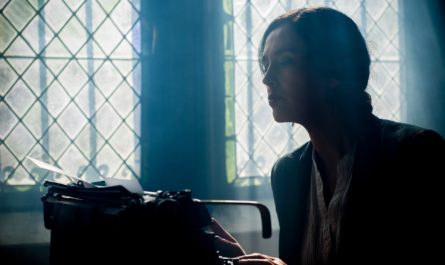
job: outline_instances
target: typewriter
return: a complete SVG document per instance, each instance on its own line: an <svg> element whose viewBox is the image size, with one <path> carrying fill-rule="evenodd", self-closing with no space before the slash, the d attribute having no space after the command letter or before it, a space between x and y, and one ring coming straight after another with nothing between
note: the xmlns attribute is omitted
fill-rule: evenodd
<svg viewBox="0 0 445 265"><path fill-rule="evenodd" d="M181 264L201 264L212 265L237 264L236 259L221 256L215 247L214 240L215 236L207 227L211 222L211 217L206 205L213 204L236 205L246 205L258 208L262 220L263 238L271 237L271 225L270 214L267 207L257 202L249 201L234 201L202 200L194 199L190 190L173 191L144 192L143 195L130 192L122 186L96 187L85 187L81 181L66 185L49 181L43 184L48 188L47 193L42 197L44 213L44 223L46 228L51 230L50 264Z"/></svg>

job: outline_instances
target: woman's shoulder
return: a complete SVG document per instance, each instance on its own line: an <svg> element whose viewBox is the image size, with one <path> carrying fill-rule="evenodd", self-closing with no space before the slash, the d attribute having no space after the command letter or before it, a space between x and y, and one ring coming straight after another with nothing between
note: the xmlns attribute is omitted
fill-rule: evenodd
<svg viewBox="0 0 445 265"><path fill-rule="evenodd" d="M283 200L286 201L287 196L291 193L301 193L305 188L310 175L312 152L312 145L309 141L304 144L295 150L282 156L277 160L272 168L271 175L271 182L272 188L276 202L276 204Z"/></svg>
<svg viewBox="0 0 445 265"><path fill-rule="evenodd" d="M398 144L427 144L432 142L443 144L444 140L440 134L433 130L410 124L383 119L379 119L379 126L381 129L381 139L383 144L391 144L389 143Z"/></svg>
<svg viewBox="0 0 445 265"><path fill-rule="evenodd" d="M373 138L379 141L378 142L374 141L366 145L369 149L371 144L378 148L378 155L382 161L401 161L405 164L423 164L419 161L437 161L445 159L445 141L440 134L433 130L410 124L392 121L391 120L379 119L378 122L378 126L380 134L379 138Z"/></svg>
<svg viewBox="0 0 445 265"><path fill-rule="evenodd" d="M308 141L293 151L285 154L279 157L275 163L273 167L273 169L281 168L286 167L290 164L294 165L304 158L307 154L311 152L310 148L312 148L310 141Z"/></svg>
<svg viewBox="0 0 445 265"><path fill-rule="evenodd" d="M307 175L307 172L311 165L311 161L312 145L310 141L309 141L304 144L295 150L291 152L281 156L275 163L272 168L271 172L271 176L272 186L274 186L278 183L291 183L300 181L303 176Z"/></svg>

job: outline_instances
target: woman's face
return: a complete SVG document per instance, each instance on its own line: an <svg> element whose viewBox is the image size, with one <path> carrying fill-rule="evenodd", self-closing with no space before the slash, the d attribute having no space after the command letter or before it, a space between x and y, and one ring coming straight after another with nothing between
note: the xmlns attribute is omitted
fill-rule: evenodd
<svg viewBox="0 0 445 265"><path fill-rule="evenodd" d="M263 82L267 87L269 105L272 106L274 119L278 122L295 122L303 125L313 119L319 109L321 104L320 89L317 89L318 83L309 74L302 55L305 54L303 42L295 33L290 26L285 25L273 30L268 36L266 40L261 60L264 67L264 75Z"/></svg>

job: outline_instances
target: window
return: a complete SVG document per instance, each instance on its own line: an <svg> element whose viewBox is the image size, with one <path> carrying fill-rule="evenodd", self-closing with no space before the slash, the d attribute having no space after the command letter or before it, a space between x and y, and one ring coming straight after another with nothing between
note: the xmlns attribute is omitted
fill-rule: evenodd
<svg viewBox="0 0 445 265"><path fill-rule="evenodd" d="M42 182L45 178L59 177L40 171L25 156L30 156L57 165L73 174L91 181L98 180L100 176L122 178L138 177L140 173L139 141L140 137L140 38L139 1L93 0L82 1L72 0L12 0L0 2L0 106L0 189L24 190Z"/></svg>
<svg viewBox="0 0 445 265"><path fill-rule="evenodd" d="M310 0L228 0L223 2L226 19L224 27L225 39L225 65L226 149L226 160L228 183L257 184L267 180L274 162L280 156L296 148L308 140L306 132L299 126L292 127L288 124L278 124L273 120L271 111L267 101L267 92L263 84L257 61L257 51L259 42L268 24L275 18L288 10L308 6L317 6L321 5L335 8L349 15L357 23L366 39L372 58L371 73L368 89L373 101L374 113L378 116L400 121L404 102L403 92L400 86L400 79L401 57L399 45L399 24L401 20L398 13L398 0L326 0L322 1Z"/></svg>

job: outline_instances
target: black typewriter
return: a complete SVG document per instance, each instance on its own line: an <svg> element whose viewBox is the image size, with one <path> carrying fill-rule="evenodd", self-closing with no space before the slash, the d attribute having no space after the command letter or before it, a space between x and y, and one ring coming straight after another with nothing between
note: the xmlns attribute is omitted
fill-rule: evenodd
<svg viewBox="0 0 445 265"><path fill-rule="evenodd" d="M267 238L271 236L271 227L270 214L267 207L257 202L247 201L226 201L210 200L206 201L193 199L190 190L171 192L167 191L147 192L141 195L130 192L122 186L98 187L85 187L81 181L67 185L46 181L47 192L42 198L44 210L44 219L45 227L51 230L50 264L57 264L200 264L213 265L238 264L235 259L220 256L214 244L214 234L205 228L211 223L211 217L205 205L212 204L245 205L255 206L259 209L262 221L263 237Z"/></svg>

